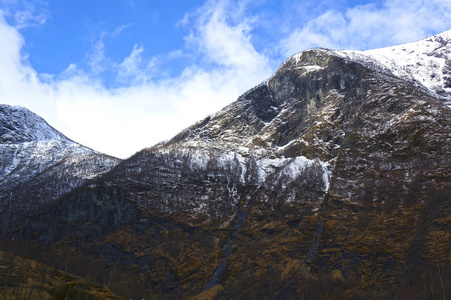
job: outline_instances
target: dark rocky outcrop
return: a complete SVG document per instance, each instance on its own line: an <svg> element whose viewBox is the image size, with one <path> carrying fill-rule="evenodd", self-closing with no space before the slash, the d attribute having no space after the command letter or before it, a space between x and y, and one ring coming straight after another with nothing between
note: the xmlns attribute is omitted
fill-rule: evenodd
<svg viewBox="0 0 451 300"><path fill-rule="evenodd" d="M94 241L98 238L114 231L126 224L130 224L136 220L138 216L137 208L128 200L124 191L119 188L97 187L94 189L86 188L82 190L73 192L65 197L50 209L32 216L28 219L22 232L23 236L34 235L37 242L47 245L59 240L62 237L71 236L76 240L79 245Z"/></svg>

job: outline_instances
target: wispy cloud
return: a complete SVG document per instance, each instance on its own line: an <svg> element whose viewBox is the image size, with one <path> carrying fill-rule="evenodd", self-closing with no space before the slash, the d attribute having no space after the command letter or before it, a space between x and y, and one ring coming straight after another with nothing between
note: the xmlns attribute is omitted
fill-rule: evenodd
<svg viewBox="0 0 451 300"><path fill-rule="evenodd" d="M135 44L129 56L125 58L118 66L117 71L117 75L116 79L119 83L124 84L129 86L134 85L141 84L145 84L151 80L152 80L156 71L156 66L158 63L158 58L154 57L150 59L144 59L142 55L144 51L144 47Z"/></svg>
<svg viewBox="0 0 451 300"><path fill-rule="evenodd" d="M251 41L251 34L252 24L254 20L252 17L245 14L245 5L243 2L221 1L209 1L194 14L196 26L187 40L198 48L199 45L203 54L212 62L223 66L235 68L263 68L267 67L268 62L268 58L256 51Z"/></svg>
<svg viewBox="0 0 451 300"><path fill-rule="evenodd" d="M105 33L102 33L99 39L94 42L93 42L91 51L87 56L87 60L89 67L90 65L91 71L95 74L100 74L108 68L110 63L106 57L105 54L105 47L103 39L104 39Z"/></svg>
<svg viewBox="0 0 451 300"><path fill-rule="evenodd" d="M38 26L44 24L49 17L50 13L48 9L48 5L47 1L37 0L0 0L0 3L3 9L3 14L13 20L15 29L21 29L34 26Z"/></svg>
<svg viewBox="0 0 451 300"><path fill-rule="evenodd" d="M131 23L127 23L129 24L126 24L119 26L115 29L114 30L111 34L112 37L114 37L118 36L124 32L127 28L131 26Z"/></svg>

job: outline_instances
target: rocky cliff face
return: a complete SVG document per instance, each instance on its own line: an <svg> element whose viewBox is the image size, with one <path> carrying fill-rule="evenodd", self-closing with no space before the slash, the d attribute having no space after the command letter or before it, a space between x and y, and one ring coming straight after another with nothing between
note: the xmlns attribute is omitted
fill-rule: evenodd
<svg viewBox="0 0 451 300"><path fill-rule="evenodd" d="M15 106L1 105L0 110L0 211L4 217L3 221L12 220L35 211L44 206L50 204L59 197L95 177L108 171L121 160L95 152L72 141L50 126L40 117L24 108Z"/></svg>
<svg viewBox="0 0 451 300"><path fill-rule="evenodd" d="M422 48L413 44L404 47L421 58L433 52L442 64L424 70L441 70L443 75L430 86L415 73L414 64L396 64L398 56L387 57L389 50L366 52L349 52L315 49L297 54L287 60L271 78L246 93L221 111L195 124L167 142L141 151L85 187L64 198L53 208L17 223L11 234L44 243L50 252L77 249L86 253L93 263L103 258L112 264L127 261L122 268L128 279L117 277L117 281L133 281L137 288L172 297L195 295L231 298L236 297L263 298L269 295L280 298L407 297L414 295L433 297L449 292L450 259L451 137L451 109L446 105L450 96L445 69L451 54L447 49L451 39L449 32L418 44L441 45L440 51L418 52ZM60 229L45 231L52 224L58 224ZM419 288L425 281L430 289Z"/></svg>

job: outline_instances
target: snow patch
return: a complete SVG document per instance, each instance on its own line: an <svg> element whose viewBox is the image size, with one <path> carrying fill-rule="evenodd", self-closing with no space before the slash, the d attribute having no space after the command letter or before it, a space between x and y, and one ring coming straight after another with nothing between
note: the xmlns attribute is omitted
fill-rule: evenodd
<svg viewBox="0 0 451 300"><path fill-rule="evenodd" d="M290 161L284 169L282 173L283 174L289 177L293 180L303 173L305 169L312 166L315 162L314 160L310 160L303 156L299 156Z"/></svg>

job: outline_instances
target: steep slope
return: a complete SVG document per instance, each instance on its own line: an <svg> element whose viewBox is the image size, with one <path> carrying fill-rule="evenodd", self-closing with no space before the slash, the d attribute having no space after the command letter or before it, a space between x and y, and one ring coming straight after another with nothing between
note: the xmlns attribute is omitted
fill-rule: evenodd
<svg viewBox="0 0 451 300"><path fill-rule="evenodd" d="M377 61L380 65L389 70L398 77L414 80L428 89L436 96L442 100L451 108L451 61L450 57L451 49L451 30L421 41L392 47L361 52L357 51L343 51L342 53L354 60L364 63L364 61Z"/></svg>
<svg viewBox="0 0 451 300"><path fill-rule="evenodd" d="M431 298L450 293L450 237L451 159L451 111L446 102L450 95L445 78L430 85L417 78L414 70L400 74L403 62L395 65L396 55L382 59L375 54L387 51L353 52L314 49L291 56L279 69L273 77L239 97L237 101L185 130L168 142L141 151L84 188L62 198L54 207L19 222L10 233L16 237L28 238L47 246L46 251L58 253L80 249L93 266L100 261L128 262L117 266L138 289L149 289L161 296L178 297L198 294L229 298L355 298L359 297L400 298L415 295L421 298ZM448 32L429 41L434 44L442 36L444 48L440 53L445 62L450 59ZM418 52L417 45L407 47Z"/></svg>
<svg viewBox="0 0 451 300"><path fill-rule="evenodd" d="M3 221L11 220L49 204L63 194L79 186L88 180L108 171L121 160L93 151L72 141L50 126L41 118L27 109L16 106L0 105L0 211L4 217Z"/></svg>

